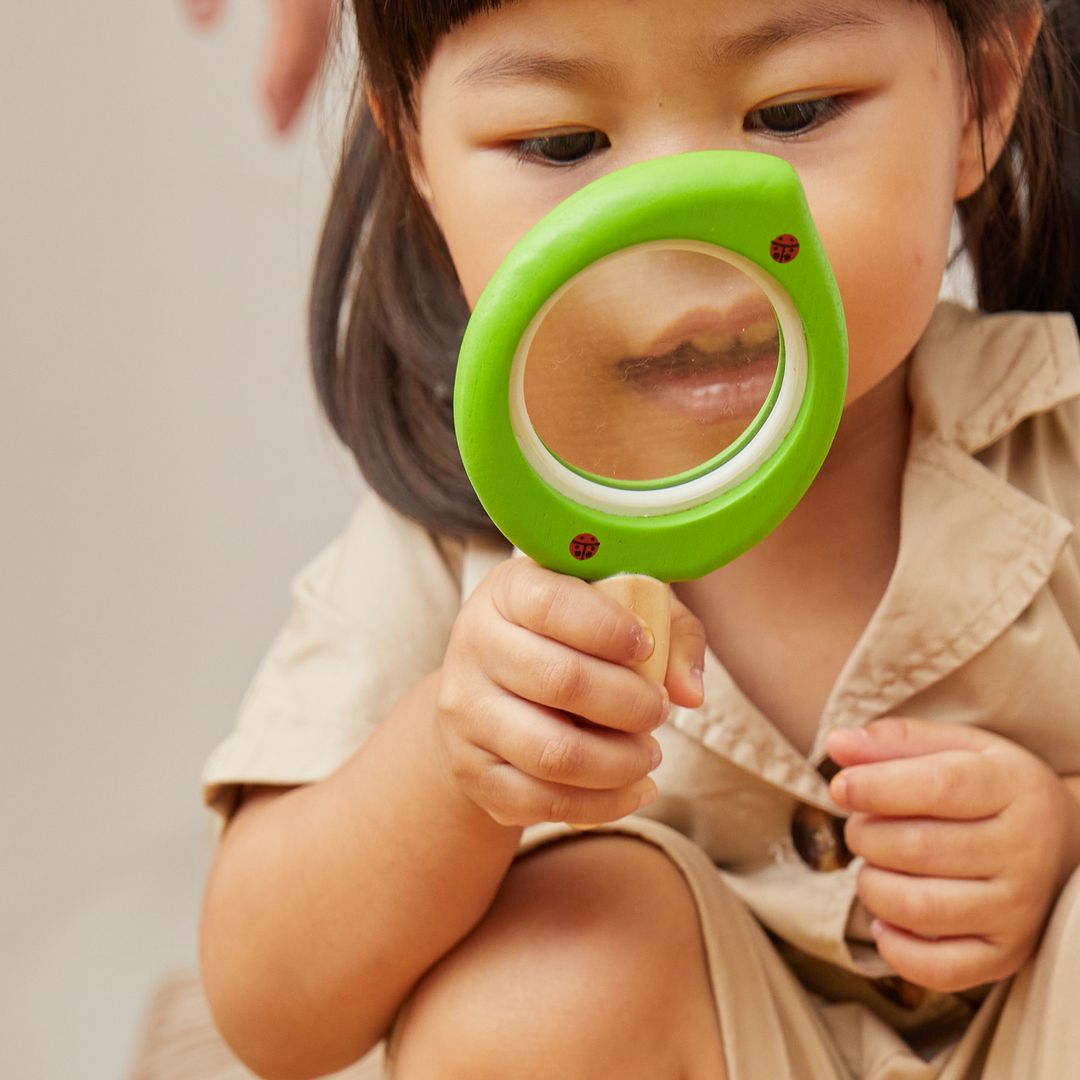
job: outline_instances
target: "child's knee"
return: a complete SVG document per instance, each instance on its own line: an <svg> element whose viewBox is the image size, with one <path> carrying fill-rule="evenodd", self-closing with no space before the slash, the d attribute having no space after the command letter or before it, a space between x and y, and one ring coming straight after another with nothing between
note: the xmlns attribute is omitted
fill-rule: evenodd
<svg viewBox="0 0 1080 1080"><path fill-rule="evenodd" d="M594 836L546 848L515 865L487 916L470 936L424 977L400 1021L394 1042L395 1075L401 1078L465 1076L478 1080L486 1076L638 1076L693 1075L692 1062L684 1060L686 1043L719 1056L719 1041L695 907L681 874L660 851L626 837Z"/></svg>

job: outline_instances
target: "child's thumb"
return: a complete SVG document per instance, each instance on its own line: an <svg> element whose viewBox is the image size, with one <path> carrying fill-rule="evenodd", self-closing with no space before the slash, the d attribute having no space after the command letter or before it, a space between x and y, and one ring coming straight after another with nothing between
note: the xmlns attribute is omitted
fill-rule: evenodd
<svg viewBox="0 0 1080 1080"><path fill-rule="evenodd" d="M673 704L694 708L704 701L703 674L706 639L704 628L699 619L680 601L672 595L670 651L665 684Z"/></svg>

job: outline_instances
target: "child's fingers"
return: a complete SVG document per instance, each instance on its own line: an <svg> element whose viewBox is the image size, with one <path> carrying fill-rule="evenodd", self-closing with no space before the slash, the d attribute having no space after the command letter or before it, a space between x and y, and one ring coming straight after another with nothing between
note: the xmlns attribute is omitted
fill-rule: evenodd
<svg viewBox="0 0 1080 1080"><path fill-rule="evenodd" d="M926 937L938 938L970 935L987 937L1001 931L1001 887L996 881L912 876L866 864L859 874L857 890L859 898L874 915L893 926Z"/></svg>
<svg viewBox="0 0 1080 1080"><path fill-rule="evenodd" d="M830 783L830 792L835 802L844 809L891 817L931 817L958 820L977 820L998 813L1009 801L1011 789L991 756L964 750L946 750L917 758L904 758L848 767L836 775Z"/></svg>
<svg viewBox="0 0 1080 1080"><path fill-rule="evenodd" d="M666 690L648 681L622 665L601 660L512 624L507 624L498 648L487 649L480 660L484 673L491 682L528 701L583 718L603 726L625 732L648 732L662 724L670 710Z"/></svg>
<svg viewBox="0 0 1080 1080"><path fill-rule="evenodd" d="M517 558L501 564L490 576L490 595L496 610L507 621L597 658L624 665L647 658L653 650L653 638L640 620L615 600L580 580L543 569L529 559Z"/></svg>
<svg viewBox="0 0 1080 1080"><path fill-rule="evenodd" d="M704 700L703 673L706 638L703 624L673 593L671 603L670 651L666 679L666 685L672 702L678 705L693 708L700 706Z"/></svg>
<svg viewBox="0 0 1080 1080"><path fill-rule="evenodd" d="M498 824L527 826L541 822L571 822L577 825L600 825L629 815L655 797L656 787L651 779L645 778L630 786L615 790L597 791L556 784L528 776L508 763L492 759L475 777L472 797Z"/></svg>
<svg viewBox="0 0 1080 1080"><path fill-rule="evenodd" d="M910 718L886 718L873 721L863 727L843 728L832 731L827 740L827 750L830 757L841 766L900 758L916 757L946 750L985 750L1002 740L988 731L967 725L946 723Z"/></svg>
<svg viewBox="0 0 1080 1080"><path fill-rule="evenodd" d="M1003 868L998 852L1000 844L989 834L997 829L998 818L975 822L959 822L920 818L888 818L855 813L846 822L844 836L849 850L880 868L928 877L987 878L999 876Z"/></svg>
<svg viewBox="0 0 1080 1080"><path fill-rule="evenodd" d="M940 992L958 992L1011 975L1007 952L982 938L973 936L961 936L935 941L911 934L882 920L875 920L873 927L879 953L902 977L915 984Z"/></svg>
<svg viewBox="0 0 1080 1080"><path fill-rule="evenodd" d="M563 714L528 703L507 692L486 700L483 716L475 718L475 726L468 734L472 741L533 778L558 784L597 790L618 789L637 783L660 763L660 745L649 735L631 735L595 727L577 725Z"/></svg>

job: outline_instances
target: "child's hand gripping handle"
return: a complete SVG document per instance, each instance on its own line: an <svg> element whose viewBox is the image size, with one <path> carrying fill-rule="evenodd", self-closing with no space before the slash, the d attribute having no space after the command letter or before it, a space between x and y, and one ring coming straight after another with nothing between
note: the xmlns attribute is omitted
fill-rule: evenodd
<svg viewBox="0 0 1080 1080"><path fill-rule="evenodd" d="M624 574L598 581L594 585L643 620L653 635L655 646L651 656L630 666L652 682L663 685L667 669L670 643L671 603L671 593L669 585L651 577L637 574Z"/></svg>
<svg viewBox="0 0 1080 1080"><path fill-rule="evenodd" d="M595 586L636 615L646 624L654 639L654 649L648 658L629 665L635 672L660 685L664 684L669 657L671 624L671 592L669 584L641 574L622 574L595 582ZM582 831L595 827L591 825L572 824L573 828Z"/></svg>

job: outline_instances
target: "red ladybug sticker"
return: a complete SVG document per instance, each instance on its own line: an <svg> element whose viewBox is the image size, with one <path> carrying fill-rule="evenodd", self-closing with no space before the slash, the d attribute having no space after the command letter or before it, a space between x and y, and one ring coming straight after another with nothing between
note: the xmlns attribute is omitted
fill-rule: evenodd
<svg viewBox="0 0 1080 1080"><path fill-rule="evenodd" d="M585 561L592 558L597 554L600 545L597 537L589 533L581 533L572 539L569 546L569 551L574 558L580 561Z"/></svg>
<svg viewBox="0 0 1080 1080"><path fill-rule="evenodd" d="M773 239L770 244L770 256L778 263L785 264L791 262L798 255L800 248L799 240L791 234L782 234Z"/></svg>

